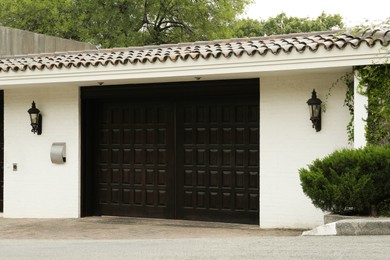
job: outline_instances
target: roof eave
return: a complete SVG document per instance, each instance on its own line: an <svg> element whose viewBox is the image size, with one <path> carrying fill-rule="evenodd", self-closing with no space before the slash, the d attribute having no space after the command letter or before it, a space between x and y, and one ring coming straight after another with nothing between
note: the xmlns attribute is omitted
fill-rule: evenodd
<svg viewBox="0 0 390 260"><path fill-rule="evenodd" d="M212 75L231 75L248 74L259 75L269 72L303 70L316 69L323 69L373 64L381 64L387 61L389 57L390 50L389 46L377 48L362 45L358 49L349 46L341 50L337 49L328 50L321 48L314 52L308 51L302 53L296 52L274 54L270 54L265 56L255 55L244 55L239 57L231 56L227 58L222 56L218 58L201 59L191 60L193 59L148 63L126 64L110 65L93 67L61 68L45 69L38 71L11 71L1 75L0 80L0 86L4 89L19 86L36 86L46 84L71 84L80 86L87 85L96 82L110 82L114 84L125 81L129 82L146 81L154 82L163 81L167 79L174 79L181 80L184 78L193 78L199 76L206 77Z"/></svg>

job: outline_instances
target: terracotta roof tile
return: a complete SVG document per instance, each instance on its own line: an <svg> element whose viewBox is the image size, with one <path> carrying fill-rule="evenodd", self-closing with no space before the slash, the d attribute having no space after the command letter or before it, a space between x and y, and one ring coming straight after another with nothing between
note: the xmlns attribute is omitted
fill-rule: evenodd
<svg viewBox="0 0 390 260"><path fill-rule="evenodd" d="M309 51L314 52L321 48L328 50L332 50L333 48L342 49L348 46L355 48L359 48L363 43L372 48L377 43L386 46L390 44L390 30L368 30L356 34L352 34L340 31L305 33L238 39L207 41L201 41L190 43L167 44L155 46L120 48L63 52L36 54L24 56L9 56L0 58L0 72L16 71L37 70L60 68L99 66L107 66L109 63L114 65L132 63L151 63L193 59L191 60L229 57L234 56L239 57L246 55L252 56L259 55L277 55L283 53L289 53L295 51L301 53Z"/></svg>

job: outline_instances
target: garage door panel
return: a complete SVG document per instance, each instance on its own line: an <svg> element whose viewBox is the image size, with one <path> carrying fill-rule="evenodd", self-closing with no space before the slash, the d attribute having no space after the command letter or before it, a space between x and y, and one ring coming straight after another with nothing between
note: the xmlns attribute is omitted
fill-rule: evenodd
<svg viewBox="0 0 390 260"><path fill-rule="evenodd" d="M220 209L212 209L200 209L195 212L194 210L190 209L183 209L183 214L186 220L200 220L199 216L202 216L201 221L212 221L227 222L232 223L234 222L246 224L256 224L253 219L258 219L260 214L256 211L244 213L243 215L241 211L235 211ZM218 218L215 216L218 215Z"/></svg>
<svg viewBox="0 0 390 260"><path fill-rule="evenodd" d="M237 98L233 100L217 99L187 101L177 105L177 123L176 127L177 135L177 202L176 209L179 218L189 219L253 223L258 223L258 207L259 201L258 196L259 180L258 182L259 150L258 138L253 135L258 134L259 118L253 119L254 115L258 115L258 101L245 98L241 99Z"/></svg>
<svg viewBox="0 0 390 260"><path fill-rule="evenodd" d="M257 193L251 193L249 196L249 211L252 212L258 213L259 209L259 194Z"/></svg>
<svg viewBox="0 0 390 260"><path fill-rule="evenodd" d="M154 217L171 217L173 210L172 188L169 189L171 180L168 173L172 173L174 159L170 159L173 155L172 107L168 105L162 105L155 103L105 102L98 107L98 122L99 134L97 140L97 161L95 165L97 174L96 195L97 199L96 211L101 215L145 216L152 213Z"/></svg>

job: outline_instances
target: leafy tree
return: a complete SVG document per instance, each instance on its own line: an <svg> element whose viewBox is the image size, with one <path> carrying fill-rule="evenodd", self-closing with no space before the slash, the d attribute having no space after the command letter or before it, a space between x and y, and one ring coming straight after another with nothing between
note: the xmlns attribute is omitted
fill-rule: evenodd
<svg viewBox="0 0 390 260"><path fill-rule="evenodd" d="M0 0L0 24L7 26L60 37L89 42L106 47L169 43L174 42L204 40L223 38L230 38L232 34L232 27L237 15L243 13L244 9L253 0L55 0Z"/></svg>
<svg viewBox="0 0 390 260"><path fill-rule="evenodd" d="M69 0L58 0L54 1L48 0L0 0L0 24L2 25L34 32L46 34L71 39L75 39L79 40L78 33L78 22L75 18L75 13L71 12L77 8L75 1Z"/></svg>
<svg viewBox="0 0 390 260"><path fill-rule="evenodd" d="M315 19L290 17L282 13L265 21L261 20L245 19L237 20L237 16L243 13L246 6L254 0L55 0L0 0L0 25L71 39L88 42L104 47L116 47L136 45L144 45L230 38L235 37L245 37L328 30L335 26L342 27L341 15L328 15L323 13Z"/></svg>
<svg viewBox="0 0 390 260"><path fill-rule="evenodd" d="M261 21L253 19L241 19L236 22L234 26L234 37L240 38L251 37L261 36L265 35L263 23Z"/></svg>
<svg viewBox="0 0 390 260"><path fill-rule="evenodd" d="M305 18L292 17L288 17L285 13L281 13L274 17L272 17L267 20L263 20L259 21L251 19L245 19L237 21L235 25L234 32L234 37L247 37L269 35L273 35L295 33L302 32L321 31L330 30L335 27L341 28L344 26L342 21L342 17L338 14L330 15L323 13L315 19Z"/></svg>

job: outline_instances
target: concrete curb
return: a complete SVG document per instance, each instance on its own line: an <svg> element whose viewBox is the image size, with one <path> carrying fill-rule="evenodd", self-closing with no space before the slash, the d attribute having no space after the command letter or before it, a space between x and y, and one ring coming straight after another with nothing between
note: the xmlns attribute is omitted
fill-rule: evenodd
<svg viewBox="0 0 390 260"><path fill-rule="evenodd" d="M372 235L390 235L390 218L377 218L375 219L354 219L342 220L335 222L330 223L320 226L308 231L303 232L302 236L349 236Z"/></svg>

